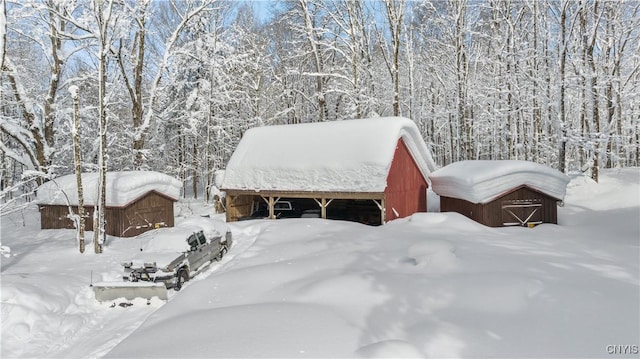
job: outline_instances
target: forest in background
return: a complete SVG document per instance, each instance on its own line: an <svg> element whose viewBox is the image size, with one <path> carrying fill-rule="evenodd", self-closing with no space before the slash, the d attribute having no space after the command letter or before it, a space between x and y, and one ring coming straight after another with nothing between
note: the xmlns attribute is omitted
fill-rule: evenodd
<svg viewBox="0 0 640 359"><path fill-rule="evenodd" d="M415 121L439 166L466 159L522 159L546 164L565 172L582 171L597 181L599 168L640 166L640 1L591 0L379 0L300 0L266 2L207 0L0 0L0 207L4 209L22 196L28 196L43 179L74 172L74 149L82 171L151 169L183 179L185 195L207 199L215 171L225 166L243 133L251 127L386 116L407 116ZM268 6L272 16L261 15Z"/></svg>

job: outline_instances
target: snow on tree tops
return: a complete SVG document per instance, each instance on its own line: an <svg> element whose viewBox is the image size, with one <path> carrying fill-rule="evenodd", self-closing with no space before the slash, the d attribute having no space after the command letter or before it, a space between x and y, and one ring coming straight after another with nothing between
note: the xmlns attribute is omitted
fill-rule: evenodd
<svg viewBox="0 0 640 359"><path fill-rule="evenodd" d="M533 162L517 160L466 160L451 164L433 172L430 176L433 191L440 196L463 199L469 202L483 204L491 201L509 190L525 185L559 200L563 200L569 180L568 176L547 166Z"/></svg>
<svg viewBox="0 0 640 359"><path fill-rule="evenodd" d="M247 131L229 161L221 187L222 189L347 192L375 192L384 191L388 174L399 138L403 140L425 179L436 167L415 123L410 119L398 117L364 119L258 127Z"/></svg>
<svg viewBox="0 0 640 359"><path fill-rule="evenodd" d="M178 199L180 195L181 184L179 180L168 175L152 171L124 171L120 172L107 172L106 177L106 206L122 207L151 191L155 191L173 199ZM37 204L56 205L78 205L77 177L73 174L56 178L40 186L37 191ZM85 205L96 205L98 198L98 183L99 177L98 173L82 173L83 201Z"/></svg>

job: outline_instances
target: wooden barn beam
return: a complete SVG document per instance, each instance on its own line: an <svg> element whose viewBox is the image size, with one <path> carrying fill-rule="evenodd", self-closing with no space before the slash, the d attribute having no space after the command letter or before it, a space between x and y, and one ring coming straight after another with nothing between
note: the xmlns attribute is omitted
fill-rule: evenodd
<svg viewBox="0 0 640 359"><path fill-rule="evenodd" d="M381 212L380 218L381 220L381 224L384 224L386 219L386 215L385 202L384 198L383 198L379 200L373 199L372 200L377 206Z"/></svg>
<svg viewBox="0 0 640 359"><path fill-rule="evenodd" d="M322 219L326 219L326 209L328 206L333 200L333 198L332 198L327 201L328 200L324 197L323 196L320 200L320 202L317 198L313 198L316 203L321 207L321 217Z"/></svg>
<svg viewBox="0 0 640 359"><path fill-rule="evenodd" d="M269 197L268 203L269 211L269 219L275 219L274 205L275 205L274 197L270 196Z"/></svg>
<svg viewBox="0 0 640 359"><path fill-rule="evenodd" d="M380 192L316 192L308 191L310 192L296 191L276 191L278 190L268 191L242 190L227 190L232 192L237 195L243 195L260 196L267 198L270 196L285 198L304 198L311 199L315 198L340 199L360 199L364 200L371 199L380 199L385 195Z"/></svg>

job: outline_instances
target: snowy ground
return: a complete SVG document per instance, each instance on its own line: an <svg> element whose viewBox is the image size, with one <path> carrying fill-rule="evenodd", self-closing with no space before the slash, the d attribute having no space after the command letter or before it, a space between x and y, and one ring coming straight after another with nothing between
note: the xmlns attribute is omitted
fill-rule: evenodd
<svg viewBox="0 0 640 359"><path fill-rule="evenodd" d="M77 358L112 357L478 357L616 357L610 353L631 352L617 357L637 357L640 333L640 168L606 171L599 185L581 177L571 180L564 206L559 209L560 225L542 225L535 228L486 228L455 214L425 213L378 227L316 219L242 222L231 224L236 243L227 256L166 301L147 306L143 301L127 309L95 303L89 285L92 269L94 281L119 275L119 262L135 250L135 240L114 239L102 255L76 253L73 230L39 230L38 213L34 208L20 216L2 217L2 357L54 357ZM197 216L211 209L184 203L180 205L181 218Z"/></svg>

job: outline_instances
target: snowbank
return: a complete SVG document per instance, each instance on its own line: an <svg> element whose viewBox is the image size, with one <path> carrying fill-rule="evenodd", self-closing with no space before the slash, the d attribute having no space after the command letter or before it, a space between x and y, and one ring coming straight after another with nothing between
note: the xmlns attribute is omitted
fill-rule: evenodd
<svg viewBox="0 0 640 359"><path fill-rule="evenodd" d="M128 358L230 358L339 357L590 358L610 357L611 346L637 346L640 330L639 252L640 168L602 171L599 184L583 177L574 177L567 189L565 206L558 209L560 226L542 224L534 228L487 228L456 213L421 213L377 227L347 222L313 219L254 220L227 224L234 234L234 245L223 259L185 285L180 292L169 291L169 302L133 301L133 306L126 308L97 304L88 285L93 270L93 282L117 279L122 273L120 263L137 252L147 237L112 238L102 254L78 253L74 230L39 230L37 205L21 214L0 217L3 249L1 286L2 358ZM180 201L177 205L185 215L178 217L185 225L211 208L198 207L195 202Z"/></svg>
<svg viewBox="0 0 640 359"><path fill-rule="evenodd" d="M539 191L559 200L563 200L566 192L566 187L570 180L567 176L556 170L546 166L532 162L515 160L500 160L496 161L482 160L467 160L454 163L437 170L430 174L433 191L440 196L462 199L472 203L487 203L508 191L524 185Z"/></svg>
<svg viewBox="0 0 640 359"><path fill-rule="evenodd" d="M246 132L229 162L221 188L228 189L263 190L316 191L357 192L368 191L384 191L388 174L398 140L402 137L425 179L435 168L433 160L414 122L405 118L391 117L303 124L257 127Z"/></svg>
<svg viewBox="0 0 640 359"><path fill-rule="evenodd" d="M122 207L151 191L155 191L177 200L180 196L181 182L171 176L157 172L149 171L128 171L124 172L108 172L106 176L107 183L106 190L106 206ZM76 175L72 174L56 178L40 186L37 191L38 204L57 205L77 205L78 201ZM82 173L82 185L84 192L84 205L95 205L98 198L98 189L99 173Z"/></svg>

